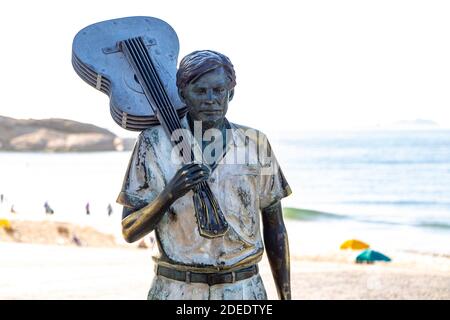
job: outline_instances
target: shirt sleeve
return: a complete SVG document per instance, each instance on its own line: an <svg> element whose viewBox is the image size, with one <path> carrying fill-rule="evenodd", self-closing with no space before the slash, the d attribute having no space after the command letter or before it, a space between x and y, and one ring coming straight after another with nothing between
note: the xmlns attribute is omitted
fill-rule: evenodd
<svg viewBox="0 0 450 320"><path fill-rule="evenodd" d="M139 136L134 147L126 172L120 193L117 198L116 202L126 207L135 208L142 207L153 201L163 189L165 184L161 170L158 165L157 159L151 141L146 136L144 131Z"/></svg>
<svg viewBox="0 0 450 320"><path fill-rule="evenodd" d="M269 142L264 135L260 143L259 156L261 166L260 185L260 208L261 210L289 195L292 193L291 189L274 154Z"/></svg>

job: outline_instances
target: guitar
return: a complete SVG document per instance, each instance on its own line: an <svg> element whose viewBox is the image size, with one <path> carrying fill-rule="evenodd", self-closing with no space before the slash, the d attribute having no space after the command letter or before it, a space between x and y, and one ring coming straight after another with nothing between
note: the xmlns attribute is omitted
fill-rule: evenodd
<svg viewBox="0 0 450 320"><path fill-rule="evenodd" d="M152 54L160 78L180 118L187 113L187 108L183 105L178 96L176 86L176 67L179 48L178 38L174 30L168 24L161 20L149 17L129 17L101 22L89 26L79 31L74 39L72 49L72 64L77 74L86 82L110 97L110 109L111 115L115 122L122 127L129 130L139 131L160 123L154 111L149 105L142 88L138 81L134 71L118 45L119 41L127 39L135 35L143 35L145 44L149 48L153 47Z"/></svg>
<svg viewBox="0 0 450 320"><path fill-rule="evenodd" d="M96 23L78 32L74 39L72 49L72 64L77 74L89 84L110 97L110 113L115 122L125 129L140 131L155 125L161 125L170 140L174 131L182 128L180 120L187 112L187 107L183 105L179 98L176 83L176 67L179 49L178 37L173 29L164 21L151 17L128 17ZM228 224L207 182L203 182L195 186L193 199L199 234L207 239L222 236L228 231ZM191 150L189 142L193 139L185 134L185 130L180 130L182 137L179 142L182 146L182 150ZM182 155L185 163L191 162L192 154L184 151ZM197 149L194 153L201 154ZM194 148L200 147L194 143Z"/></svg>

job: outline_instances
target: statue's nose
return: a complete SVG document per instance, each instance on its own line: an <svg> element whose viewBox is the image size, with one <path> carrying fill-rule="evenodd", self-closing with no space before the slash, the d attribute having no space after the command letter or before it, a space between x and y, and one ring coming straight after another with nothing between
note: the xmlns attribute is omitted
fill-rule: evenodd
<svg viewBox="0 0 450 320"><path fill-rule="evenodd" d="M209 103L213 103L213 94L212 90L208 90L206 94L206 102Z"/></svg>
<svg viewBox="0 0 450 320"><path fill-rule="evenodd" d="M213 92L211 89L207 91L207 99L210 101L214 100L213 99Z"/></svg>

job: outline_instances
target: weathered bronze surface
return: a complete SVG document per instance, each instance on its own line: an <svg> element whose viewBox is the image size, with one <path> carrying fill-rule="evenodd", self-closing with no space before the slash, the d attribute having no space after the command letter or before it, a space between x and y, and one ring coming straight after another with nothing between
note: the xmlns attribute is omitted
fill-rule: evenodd
<svg viewBox="0 0 450 320"><path fill-rule="evenodd" d="M262 132L230 122L226 119L229 102L233 99L236 82L235 72L230 60L222 54L210 50L196 51L183 58L177 71L178 40L174 31L163 20L147 17L132 17L112 20L90 26L79 32L74 40L72 63L78 75L92 86L111 97L110 110L112 118L125 129L142 131L134 148L117 202L123 205L122 233L126 241L135 242L154 230L159 252L154 258L157 268L148 299L268 299L257 266L262 257L265 246L278 293L280 299L291 299L289 249L287 233L284 225L280 200L292 192L274 156L266 137ZM261 155L261 150L268 150L271 155L266 162ZM183 132L176 144L172 136L177 130ZM183 151L174 151L178 145L183 145ZM191 159L199 153L201 158ZM239 158L245 152L245 158Z"/></svg>
<svg viewBox="0 0 450 320"><path fill-rule="evenodd" d="M145 98L143 90L135 75L134 71L124 56L119 44L124 40L139 36L144 36L145 46L152 51L152 57L155 61L155 65L172 103L175 107L179 116L183 116L187 111L178 96L175 81L176 67L179 49L178 37L170 25L159 19L151 17L128 17L99 22L86 27L79 31L73 40L72 51L72 65L79 76L89 84L110 97L110 113L115 122L120 126L129 130L139 131L160 123L155 113Z"/></svg>
<svg viewBox="0 0 450 320"><path fill-rule="evenodd" d="M282 207L280 201L278 201L268 207L267 207L262 210L264 239L265 247L279 297L283 300L291 300L290 274L290 260L288 238L282 215Z"/></svg>
<svg viewBox="0 0 450 320"><path fill-rule="evenodd" d="M129 17L96 23L81 30L76 36L73 43L73 67L80 77L96 88L110 96L111 115L122 127L134 130L144 129L152 125L161 124L169 138L176 131L181 129L179 118L186 109L181 103L177 93L175 80L176 60L178 53L178 39L174 30L162 20L150 17ZM199 234L208 238L220 237L228 231L228 226L223 213L208 184L204 180L195 182L193 198ZM185 134L179 143L185 146L189 145L190 136ZM191 154L186 152L183 156L185 164L193 161Z"/></svg>
<svg viewBox="0 0 450 320"><path fill-rule="evenodd" d="M230 76L225 67L219 65L206 71L183 85L182 81L178 81L180 98L189 108L187 119L190 129L193 130L194 122L201 122L203 132L213 128L224 132L229 124L225 117L230 102L234 93L234 73ZM124 214L123 227L125 238L132 241L138 239L156 227L161 218L172 204L190 189L199 181L210 178L212 172L207 168L200 165L189 165L179 169L160 194L148 205L138 210L124 208ZM281 203L278 199L261 209L262 217L264 241L276 286L280 299L291 299L289 251L287 233L283 221ZM158 265L167 266L171 271L166 274L183 274L187 271L194 272L213 273L219 271L218 278L227 278L221 274L249 265L253 265L261 259L262 250L229 266L202 265L201 263L184 264L170 259L156 259ZM168 294L164 287L169 288L169 284L157 281L152 288L150 298L158 299ZM246 186L235 186L242 205L249 205L251 198L246 191ZM280 189L285 190L285 195L289 194L290 190L281 171L275 176L279 179ZM222 152L216 155L215 163L228 152L224 143ZM232 286L236 284L230 284L230 292L240 291ZM273 178L267 178L267 185L273 184ZM256 294L260 298L265 298L264 294ZM199 52L207 57L209 53ZM202 144L203 151L207 145ZM174 233L173 237L178 237Z"/></svg>

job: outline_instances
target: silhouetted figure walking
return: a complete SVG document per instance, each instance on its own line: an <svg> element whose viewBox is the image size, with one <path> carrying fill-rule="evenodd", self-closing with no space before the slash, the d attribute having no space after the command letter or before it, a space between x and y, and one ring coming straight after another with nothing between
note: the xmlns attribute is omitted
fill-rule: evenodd
<svg viewBox="0 0 450 320"><path fill-rule="evenodd" d="M49 206L48 202L45 202L44 206L45 210L45 213L48 214L54 214L54 210Z"/></svg>
<svg viewBox="0 0 450 320"><path fill-rule="evenodd" d="M77 236L75 233L72 238L72 241L78 246L82 246L82 242L81 241Z"/></svg>
<svg viewBox="0 0 450 320"><path fill-rule="evenodd" d="M90 215L90 206L89 202L88 202L85 207L86 213L86 215Z"/></svg>
<svg viewBox="0 0 450 320"><path fill-rule="evenodd" d="M108 204L107 208L108 216L111 216L113 212L113 210L111 204Z"/></svg>

